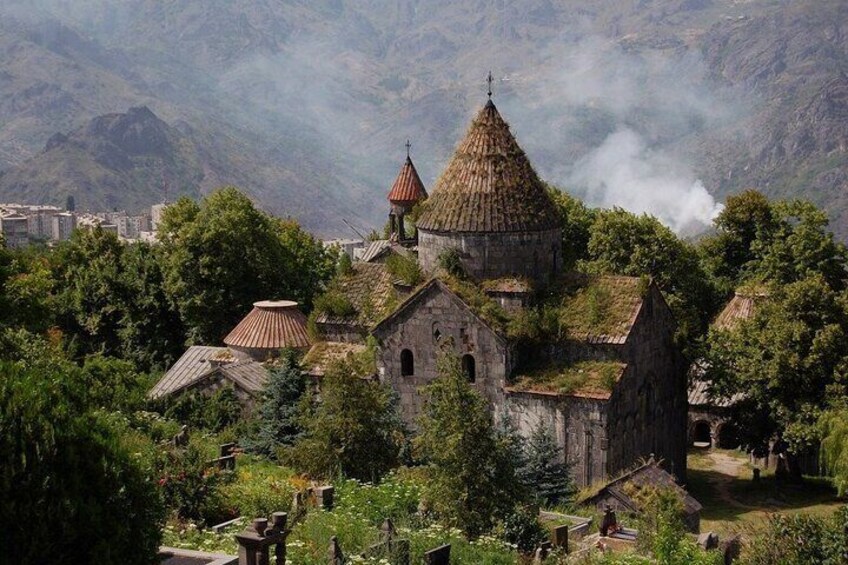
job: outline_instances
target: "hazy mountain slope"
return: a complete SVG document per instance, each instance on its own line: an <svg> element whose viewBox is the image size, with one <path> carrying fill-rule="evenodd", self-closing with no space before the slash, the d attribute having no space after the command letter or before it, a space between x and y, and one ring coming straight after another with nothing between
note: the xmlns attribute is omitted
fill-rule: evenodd
<svg viewBox="0 0 848 565"><path fill-rule="evenodd" d="M846 4L838 0L807 2L704 0L577 1L531 0L517 4L503 1L249 0L186 2L79 0L9 0L0 10L15 16L17 28L0 31L0 165L16 163L37 151L54 131L66 131L97 115L144 103L170 123L185 123L210 169L203 179L226 179L243 185L273 212L294 214L321 233L344 232L343 217L361 225L380 223L385 214L383 197L403 157L403 142L410 137L417 166L428 186L434 181L475 109L485 100L483 76L491 68L497 76L496 101L543 176L600 205L618 204L654 213L679 230L703 224L716 209L706 190L720 196L753 184L775 195L804 194L833 210L841 234L848 234L848 216L844 217L846 108ZM32 37L45 19L62 22L63 30ZM32 78L26 61L35 61L46 70Z"/></svg>

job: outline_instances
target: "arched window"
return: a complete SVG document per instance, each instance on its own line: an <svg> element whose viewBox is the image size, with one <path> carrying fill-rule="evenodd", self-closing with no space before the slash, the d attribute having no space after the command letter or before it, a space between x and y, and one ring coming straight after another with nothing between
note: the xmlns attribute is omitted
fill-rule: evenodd
<svg viewBox="0 0 848 565"><path fill-rule="evenodd" d="M476 378L476 364L475 360L473 356L469 354L465 354L462 358L462 367L463 373L468 381L469 383L474 383Z"/></svg>
<svg viewBox="0 0 848 565"><path fill-rule="evenodd" d="M410 376L414 375L414 362L413 353L408 349L402 349L400 358L401 364L401 376Z"/></svg>

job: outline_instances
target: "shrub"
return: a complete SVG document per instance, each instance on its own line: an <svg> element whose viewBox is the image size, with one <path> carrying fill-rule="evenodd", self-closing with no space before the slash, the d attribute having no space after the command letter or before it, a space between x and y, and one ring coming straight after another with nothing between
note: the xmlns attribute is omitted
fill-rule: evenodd
<svg viewBox="0 0 848 565"><path fill-rule="evenodd" d="M173 419L194 429L201 429L213 432L218 432L238 422L242 415L242 408L232 386L226 386L208 396L198 391L187 391L179 395L174 399L166 400L166 407L164 415L167 419Z"/></svg>
<svg viewBox="0 0 848 565"><path fill-rule="evenodd" d="M0 450L4 455L4 463L0 469L0 556L7 563L62 563L147 564L154 562L161 537L160 530L164 514L159 494L147 471L147 463L135 455L134 447L119 434L114 421L86 404L86 382L75 367L39 366L25 369L17 365L0 363Z"/></svg>
<svg viewBox="0 0 848 565"><path fill-rule="evenodd" d="M440 253L437 258L437 263L439 267L445 271L448 275L462 279L466 278L466 273L461 261L460 252L455 248L447 248Z"/></svg>
<svg viewBox="0 0 848 565"><path fill-rule="evenodd" d="M158 483L162 490L164 500L179 518L200 521L213 524L233 517L232 509L226 508L218 491L219 487L233 478L231 472L220 470L210 464L211 455L198 440L192 438L185 449L171 448L164 452L160 468L160 475Z"/></svg>
<svg viewBox="0 0 848 565"><path fill-rule="evenodd" d="M230 511L231 515L238 515L251 519L255 517L268 517L275 511L289 511L296 489L289 480L293 474L291 470L269 463L240 456L234 480L227 482L219 487L218 498L222 506Z"/></svg>
<svg viewBox="0 0 848 565"><path fill-rule="evenodd" d="M392 253L386 260L386 267L390 274L408 285L416 285L421 282L423 275L422 271L417 261L411 257L397 253Z"/></svg>
<svg viewBox="0 0 848 565"><path fill-rule="evenodd" d="M501 539L514 546L521 552L526 554L532 552L543 542L548 539L548 532L539 522L537 509L532 507L520 506L506 516L497 527L496 532Z"/></svg>
<svg viewBox="0 0 848 565"><path fill-rule="evenodd" d="M848 506L844 506L829 517L825 517L802 514L785 515L775 514L770 516L764 528L747 537L749 542L744 546L741 561L745 565L804 565L812 563L827 565L840 565L848 561L848 533L845 529L845 525L848 521Z"/></svg>

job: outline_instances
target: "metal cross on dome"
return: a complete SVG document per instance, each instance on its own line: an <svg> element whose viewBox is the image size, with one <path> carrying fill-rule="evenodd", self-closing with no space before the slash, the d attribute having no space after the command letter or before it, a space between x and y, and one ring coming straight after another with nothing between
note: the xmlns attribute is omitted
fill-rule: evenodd
<svg viewBox="0 0 848 565"><path fill-rule="evenodd" d="M407 156L409 159L410 155L411 144L409 139L408 138L405 145L407 152Z"/></svg>
<svg viewBox="0 0 848 565"><path fill-rule="evenodd" d="M492 93L492 89L493 77L491 71L489 71L487 79L488 86L488 90L487 95L488 93L488 98L491 99Z"/></svg>

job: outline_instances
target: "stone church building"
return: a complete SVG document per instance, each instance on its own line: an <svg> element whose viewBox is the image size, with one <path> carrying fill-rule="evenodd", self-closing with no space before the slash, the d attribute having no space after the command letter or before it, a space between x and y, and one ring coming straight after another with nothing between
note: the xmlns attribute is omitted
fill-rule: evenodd
<svg viewBox="0 0 848 565"><path fill-rule="evenodd" d="M685 361L672 340L676 322L659 289L646 278L584 275L564 272L561 222L557 207L491 99L478 114L429 196L408 157L390 193L391 238L371 244L363 258L330 286L351 306L340 312L318 312L315 324L324 337L307 359L320 357L324 364L333 351L349 352L372 336L376 342L377 378L395 388L405 420L414 428L426 400L420 389L437 377L436 358L446 348L460 357L467 380L487 399L496 417L508 416L522 434L529 435L538 425L551 428L580 486L607 479L641 459L653 455L680 479L684 479L687 438L687 390ZM557 309L561 331L530 342L511 336L509 320L525 317L543 302ZM396 279L389 266L393 255L418 262L425 281L413 287ZM444 271L449 260L466 275L460 280ZM416 218L408 231L404 228L412 217Z"/></svg>

